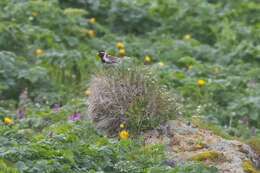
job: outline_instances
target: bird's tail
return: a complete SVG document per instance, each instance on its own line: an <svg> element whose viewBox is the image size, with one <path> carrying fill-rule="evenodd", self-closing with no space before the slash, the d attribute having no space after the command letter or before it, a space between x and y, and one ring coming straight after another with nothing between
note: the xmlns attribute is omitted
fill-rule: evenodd
<svg viewBox="0 0 260 173"><path fill-rule="evenodd" d="M124 56L121 58L126 59L132 59L130 57Z"/></svg>

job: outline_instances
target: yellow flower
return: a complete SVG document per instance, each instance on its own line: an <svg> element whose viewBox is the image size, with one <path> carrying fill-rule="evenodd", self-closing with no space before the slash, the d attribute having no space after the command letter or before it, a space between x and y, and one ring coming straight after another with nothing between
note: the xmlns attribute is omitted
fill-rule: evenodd
<svg viewBox="0 0 260 173"><path fill-rule="evenodd" d="M93 30L89 30L88 33L89 36L92 37L94 36L94 31Z"/></svg>
<svg viewBox="0 0 260 173"><path fill-rule="evenodd" d="M185 39L190 39L191 37L188 33L186 36L185 34Z"/></svg>
<svg viewBox="0 0 260 173"><path fill-rule="evenodd" d="M41 49L37 49L35 53L37 54L35 55L41 55L42 54L42 50Z"/></svg>
<svg viewBox="0 0 260 173"><path fill-rule="evenodd" d="M192 69L192 65L189 65L188 68L190 71Z"/></svg>
<svg viewBox="0 0 260 173"><path fill-rule="evenodd" d="M121 49L119 50L120 54L125 54L125 49Z"/></svg>
<svg viewBox="0 0 260 173"><path fill-rule="evenodd" d="M163 67L161 66L164 66L164 64L165 63L161 62L160 61L159 66Z"/></svg>
<svg viewBox="0 0 260 173"><path fill-rule="evenodd" d="M196 143L195 148L201 149L203 147L199 144L197 144Z"/></svg>
<svg viewBox="0 0 260 173"><path fill-rule="evenodd" d="M93 16L90 20L91 23L94 23L96 20Z"/></svg>
<svg viewBox="0 0 260 173"><path fill-rule="evenodd" d="M128 133L128 131L127 133L124 129L121 133L120 131L120 137L123 138L123 139L127 137Z"/></svg>
<svg viewBox="0 0 260 173"><path fill-rule="evenodd" d="M7 124L9 124L13 121L9 118L7 116L5 119L4 117L4 122Z"/></svg>
<svg viewBox="0 0 260 173"><path fill-rule="evenodd" d="M215 67L214 70L215 72L219 72L219 68L217 67Z"/></svg>
<svg viewBox="0 0 260 173"><path fill-rule="evenodd" d="M120 128L124 128L124 124L120 124Z"/></svg>
<svg viewBox="0 0 260 173"><path fill-rule="evenodd" d="M205 84L205 81L203 80L198 80L198 84L201 86Z"/></svg>
<svg viewBox="0 0 260 173"><path fill-rule="evenodd" d="M151 60L149 56L146 56L145 59L145 61L150 62L150 60Z"/></svg>
<svg viewBox="0 0 260 173"><path fill-rule="evenodd" d="M34 17L38 16L38 12L32 12L32 16Z"/></svg>
<svg viewBox="0 0 260 173"><path fill-rule="evenodd" d="M91 91L90 90L86 90L85 93L86 95L90 95L91 93Z"/></svg>
<svg viewBox="0 0 260 173"><path fill-rule="evenodd" d="M117 44L118 48L123 48L124 46L125 45L121 42L118 42Z"/></svg>

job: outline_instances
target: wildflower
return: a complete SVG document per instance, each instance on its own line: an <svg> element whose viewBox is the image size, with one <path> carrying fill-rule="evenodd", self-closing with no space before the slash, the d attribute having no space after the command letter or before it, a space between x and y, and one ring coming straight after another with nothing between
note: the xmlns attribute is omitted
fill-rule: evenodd
<svg viewBox="0 0 260 173"><path fill-rule="evenodd" d="M123 48L124 46L125 45L121 42L118 42L117 45L118 48Z"/></svg>
<svg viewBox="0 0 260 173"><path fill-rule="evenodd" d="M72 122L80 119L80 116L78 112L77 111L73 111L75 112L70 116L69 115L69 120L72 121Z"/></svg>
<svg viewBox="0 0 260 173"><path fill-rule="evenodd" d="M38 16L38 13L36 12L32 12L32 16L34 17Z"/></svg>
<svg viewBox="0 0 260 173"><path fill-rule="evenodd" d="M41 49L37 49L35 53L37 54L35 55L41 55L42 54L42 50Z"/></svg>
<svg viewBox="0 0 260 173"><path fill-rule="evenodd" d="M128 133L128 131L127 133L124 129L121 133L120 131L120 137L123 138L123 139L127 137Z"/></svg>
<svg viewBox="0 0 260 173"><path fill-rule="evenodd" d="M203 80L198 80L199 87L200 86L201 86L205 84L205 81Z"/></svg>
<svg viewBox="0 0 260 173"><path fill-rule="evenodd" d="M49 123L48 124L48 120L43 123L43 127L47 127Z"/></svg>
<svg viewBox="0 0 260 173"><path fill-rule="evenodd" d="M17 112L18 116L18 119L23 119L24 117L24 110L21 108L19 108Z"/></svg>
<svg viewBox="0 0 260 173"><path fill-rule="evenodd" d="M89 30L88 33L89 36L92 37L94 36L94 31L93 30Z"/></svg>
<svg viewBox="0 0 260 173"><path fill-rule="evenodd" d="M40 103L40 96L36 96L34 99L35 104L36 103Z"/></svg>
<svg viewBox="0 0 260 173"><path fill-rule="evenodd" d="M91 23L94 23L96 20L93 16L90 20Z"/></svg>
<svg viewBox="0 0 260 173"><path fill-rule="evenodd" d="M159 66L163 67L161 66L164 66L164 64L165 63L161 62L160 61Z"/></svg>
<svg viewBox="0 0 260 173"><path fill-rule="evenodd" d="M21 101L25 99L26 98L25 91L24 91L20 94L19 99L19 101Z"/></svg>
<svg viewBox="0 0 260 173"><path fill-rule="evenodd" d="M189 65L188 68L190 70L193 68L192 65Z"/></svg>
<svg viewBox="0 0 260 173"><path fill-rule="evenodd" d="M120 54L125 54L125 49L121 49L119 50Z"/></svg>
<svg viewBox="0 0 260 173"><path fill-rule="evenodd" d="M124 128L124 124L120 124L120 128Z"/></svg>
<svg viewBox="0 0 260 173"><path fill-rule="evenodd" d="M26 87L25 89L19 96L19 104L21 104L26 100L28 95L28 91Z"/></svg>
<svg viewBox="0 0 260 173"><path fill-rule="evenodd" d="M214 70L215 72L219 72L219 68L217 67L215 67Z"/></svg>
<svg viewBox="0 0 260 173"><path fill-rule="evenodd" d="M195 147L196 148L200 149L201 148L203 147L199 144L196 144Z"/></svg>
<svg viewBox="0 0 260 173"><path fill-rule="evenodd" d="M191 37L189 34L185 35L184 39L185 38L186 39L190 39Z"/></svg>
<svg viewBox="0 0 260 173"><path fill-rule="evenodd" d="M86 95L90 95L91 93L91 91L90 90L86 90L85 93Z"/></svg>
<svg viewBox="0 0 260 173"><path fill-rule="evenodd" d="M253 88L256 84L256 80L254 79L250 79L250 84Z"/></svg>
<svg viewBox="0 0 260 173"><path fill-rule="evenodd" d="M30 21L34 20L34 17L30 16L29 19Z"/></svg>
<svg viewBox="0 0 260 173"><path fill-rule="evenodd" d="M146 56L145 59L146 62L150 62L150 60L151 60L149 56Z"/></svg>
<svg viewBox="0 0 260 173"><path fill-rule="evenodd" d="M48 138L52 138L53 136L53 132L51 132L48 136Z"/></svg>
<svg viewBox="0 0 260 173"><path fill-rule="evenodd" d="M255 135L256 133L256 128L253 126L250 131L251 133L251 135Z"/></svg>
<svg viewBox="0 0 260 173"><path fill-rule="evenodd" d="M248 119L246 115L245 115L242 120L242 123L245 125L249 124L248 123Z"/></svg>
<svg viewBox="0 0 260 173"><path fill-rule="evenodd" d="M60 108L59 104L55 104L52 109L54 111L58 111Z"/></svg>
<svg viewBox="0 0 260 173"><path fill-rule="evenodd" d="M4 117L4 122L7 124L9 124L13 121L9 118L7 116L5 119Z"/></svg>
<svg viewBox="0 0 260 173"><path fill-rule="evenodd" d="M197 114L200 114L201 106L199 105L196 110Z"/></svg>

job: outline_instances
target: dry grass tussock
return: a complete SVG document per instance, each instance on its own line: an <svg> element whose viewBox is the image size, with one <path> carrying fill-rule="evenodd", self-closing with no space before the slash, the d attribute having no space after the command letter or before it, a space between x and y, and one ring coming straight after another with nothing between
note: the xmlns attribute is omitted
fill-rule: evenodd
<svg viewBox="0 0 260 173"><path fill-rule="evenodd" d="M150 129L159 125L160 123L177 116L178 112L178 107L175 101L170 97L165 87L160 86L154 74L147 67L143 66L138 67L131 65L121 65L117 67L105 68L97 72L90 83L91 94L89 98L89 102L88 115L95 124L97 128L106 132L110 135L114 135L118 133L120 124L124 123L128 131L132 132L132 134L138 133L142 130Z"/></svg>

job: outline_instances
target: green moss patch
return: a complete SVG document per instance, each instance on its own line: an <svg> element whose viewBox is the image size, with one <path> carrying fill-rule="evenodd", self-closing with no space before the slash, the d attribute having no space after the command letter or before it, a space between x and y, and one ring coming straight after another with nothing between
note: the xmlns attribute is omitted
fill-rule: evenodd
<svg viewBox="0 0 260 173"><path fill-rule="evenodd" d="M215 150L209 150L211 151L207 151L199 153L194 155L189 158L190 160L199 161L203 161L208 160L213 161L226 160L223 154L223 153L220 152Z"/></svg>
<svg viewBox="0 0 260 173"><path fill-rule="evenodd" d="M241 165L245 172L248 173L260 173L260 171L258 171L254 168L252 163L250 162L252 161L246 160L245 159Z"/></svg>

